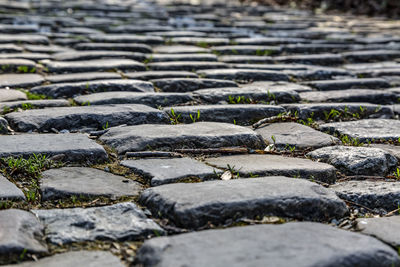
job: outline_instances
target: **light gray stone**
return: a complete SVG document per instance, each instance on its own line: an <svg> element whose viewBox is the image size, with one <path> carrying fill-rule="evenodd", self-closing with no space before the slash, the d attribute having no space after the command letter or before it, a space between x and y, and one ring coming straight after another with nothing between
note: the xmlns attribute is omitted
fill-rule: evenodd
<svg viewBox="0 0 400 267"><path fill-rule="evenodd" d="M82 73L73 73L61 74L49 75L45 77L46 81L48 81L52 83L62 83L81 82L86 82L95 80L114 79L121 79L121 75L117 73L113 72L84 72Z"/></svg>
<svg viewBox="0 0 400 267"><path fill-rule="evenodd" d="M147 189L140 195L140 202L154 213L170 220L178 226L188 228L200 228L210 223L216 225L231 223L243 219L253 219L257 217L270 216L288 217L305 220L322 221L343 217L348 211L346 205L331 191L309 181L278 176L247 179L238 179L226 181L210 181L199 183L182 183L163 185Z"/></svg>
<svg viewBox="0 0 400 267"><path fill-rule="evenodd" d="M22 100L26 100L27 98L26 94L18 90L12 90L4 89L0 89L0 103L2 102L13 101Z"/></svg>
<svg viewBox="0 0 400 267"><path fill-rule="evenodd" d="M151 63L147 65L151 70L160 71L195 71L205 69L217 69L226 68L227 66L225 63L212 61L171 61L169 62L161 62Z"/></svg>
<svg viewBox="0 0 400 267"><path fill-rule="evenodd" d="M99 59L95 60L70 61L58 61L44 60L43 63L48 69L51 72L61 73L66 72L80 72L103 71L112 70L116 69L123 70L138 70L142 71L145 70L145 66L143 64L131 59Z"/></svg>
<svg viewBox="0 0 400 267"><path fill-rule="evenodd" d="M94 92L115 91L125 91L148 92L154 92L154 88L152 84L146 81L134 80L113 79L111 80L100 80L83 82L67 83L62 83L40 86L32 88L31 92L39 94L43 94L52 97L56 98L65 97L70 97L81 94Z"/></svg>
<svg viewBox="0 0 400 267"><path fill-rule="evenodd" d="M400 146L398 146L390 144L371 144L368 146L381 149L394 156L399 160L400 160Z"/></svg>
<svg viewBox="0 0 400 267"><path fill-rule="evenodd" d="M80 167L64 167L57 169L51 169L43 172L40 181L40 187L42 200L57 199L67 198L71 196L79 196L92 197L103 196L113 198L125 196L137 196L141 188L141 184L129 179L96 169Z"/></svg>
<svg viewBox="0 0 400 267"><path fill-rule="evenodd" d="M342 230L323 224L304 222L295 222L279 225L258 225L194 232L171 237L154 238L145 242L138 252L137 256L138 262L146 266L180 266L189 265L194 267L207 266L261 266L266 264L277 267L292 266L306 267L313 266L335 266L339 263L344 266L366 266L377 267L383 266L387 267L400 265L400 261L396 251L387 245L373 238L357 233Z"/></svg>
<svg viewBox="0 0 400 267"><path fill-rule="evenodd" d="M335 132L344 135L348 135L349 137L356 138L363 142L375 140L398 140L400 137L400 121L396 120L386 119L366 119L362 120L342 122L328 123L320 125L320 131L327 131L331 133Z"/></svg>
<svg viewBox="0 0 400 267"><path fill-rule="evenodd" d="M104 43L134 43L155 44L159 44L163 43L163 38L158 36L152 36L148 35L146 36L142 35L126 34L93 34L95 35L90 35L90 39L95 42Z"/></svg>
<svg viewBox="0 0 400 267"><path fill-rule="evenodd" d="M1 59L0 57L0 63L1 71L5 73L6 72L14 72L23 70L20 68L24 68L24 72L26 70L30 72L36 69L36 64L34 61L26 59L16 58L11 58Z"/></svg>
<svg viewBox="0 0 400 267"><path fill-rule="evenodd" d="M39 155L37 154L47 155L47 157L58 155L63 155L62 161L80 162L84 162L88 161L93 163L105 161L108 157L104 148L83 134L26 134L24 135L7 135L1 137L2 141L0 144L0 158L12 156L13 157L28 157L34 154Z"/></svg>
<svg viewBox="0 0 400 267"><path fill-rule="evenodd" d="M13 88L24 88L31 87L39 85L44 82L44 78L40 75L36 74L2 74L4 75L0 75L0 87L2 88L6 87Z"/></svg>
<svg viewBox="0 0 400 267"><path fill-rule="evenodd" d="M245 176L252 176L256 175L269 176L281 175L291 177L313 179L328 183L334 183L336 179L336 169L332 166L324 163L316 162L306 159L273 155L259 155L237 155L212 158L207 158L206 161L209 165L224 169L233 168L235 172Z"/></svg>
<svg viewBox="0 0 400 267"><path fill-rule="evenodd" d="M305 101L312 102L355 102L381 104L389 104L396 103L398 98L396 94L387 90L360 89L348 89L346 90L334 90L326 91L308 92L304 92L300 94L301 99Z"/></svg>
<svg viewBox="0 0 400 267"><path fill-rule="evenodd" d="M92 128L96 130L120 125L124 124L129 125L133 125L149 123L168 123L169 119L165 113L159 110L140 104L127 104L123 105L103 105L72 107L49 108L45 109L29 110L21 112L15 112L4 115L11 127L17 131L24 132L32 131L36 130L40 132L50 131L53 128L59 130L67 129L68 130L75 130L79 129Z"/></svg>
<svg viewBox="0 0 400 267"><path fill-rule="evenodd" d="M40 259L34 262L25 262L15 265L7 265L4 267L44 267L42 266L51 267L69 267L74 266L97 267L110 267L108 266L122 267L124 266L119 259L110 252L106 251L71 251L59 254L58 254Z"/></svg>
<svg viewBox="0 0 400 267"><path fill-rule="evenodd" d="M198 78L198 75L192 72L186 71L140 71L138 72L130 72L124 73L124 77L125 76L130 79L149 80L159 79L176 78Z"/></svg>
<svg viewBox="0 0 400 267"><path fill-rule="evenodd" d="M155 87L159 88L164 92L189 92L205 88L213 88L232 87L236 87L238 86L235 82L231 81L212 79L204 79L182 78L167 78L165 79L159 79L151 80Z"/></svg>
<svg viewBox="0 0 400 267"><path fill-rule="evenodd" d="M181 104L190 102L195 100L190 93L159 93L151 92L147 93L141 92L121 92L117 91L115 92L96 93L87 95L81 95L74 98L74 101L81 105L89 104L92 105L119 104L142 104L153 107L166 106Z"/></svg>
<svg viewBox="0 0 400 267"><path fill-rule="evenodd" d="M249 81L290 81L287 75L281 72L275 71L266 70L244 69L213 69L209 70L204 70L196 72L202 77L213 79L222 79L244 81L242 80Z"/></svg>
<svg viewBox="0 0 400 267"><path fill-rule="evenodd" d="M281 52L281 48L278 46L273 46L251 45L229 45L227 46L215 46L211 48L213 52L224 55L230 54L231 55L253 55L262 56L266 55L266 56L279 54Z"/></svg>
<svg viewBox="0 0 400 267"><path fill-rule="evenodd" d="M25 195L23 193L16 185L11 182L6 178L0 174L0 200L23 200L25 199Z"/></svg>
<svg viewBox="0 0 400 267"><path fill-rule="evenodd" d="M217 56L213 54L199 53L191 54L187 53L181 54L173 54L170 53L166 54L151 54L147 56L147 59L151 62L159 62L180 61L207 61L211 62L213 61L217 61Z"/></svg>
<svg viewBox="0 0 400 267"><path fill-rule="evenodd" d="M44 227L32 213L26 211L14 209L9 209L0 211L0 257L8 257L12 255L20 255L25 249L27 253L47 253L47 246L44 241Z"/></svg>
<svg viewBox="0 0 400 267"><path fill-rule="evenodd" d="M211 122L200 122L186 125L182 124L174 125L164 125L146 124L138 126L116 127L110 128L108 132L99 137L104 143L113 147L117 150L119 154L123 154L129 151L139 151L157 149L165 149L170 150L176 148L213 148L235 146L246 146L250 148L264 148L265 144L261 137L250 129L243 127L231 124Z"/></svg>
<svg viewBox="0 0 400 267"><path fill-rule="evenodd" d="M348 175L360 175L381 176L385 176L397 166L398 160L391 154L379 148L365 147L337 146L332 146L330 147L326 147L315 150L307 154L307 156L320 161L328 163L334 166L342 172Z"/></svg>
<svg viewBox="0 0 400 267"><path fill-rule="evenodd" d="M326 80L306 82L302 84L304 84L312 87L322 91L334 90L353 89L351 88L360 89L364 89L362 88L371 89L378 89L387 88L391 86L385 79L375 78L365 78L363 79L354 79L332 80Z"/></svg>
<svg viewBox="0 0 400 267"><path fill-rule="evenodd" d="M147 218L143 211L137 207L134 203L126 202L109 206L86 208L57 209L43 210L32 210L38 217L46 227L46 236L49 242L60 245L78 242L101 240L123 241L136 240L140 240L156 234L163 234L164 230L153 221Z"/></svg>
<svg viewBox="0 0 400 267"><path fill-rule="evenodd" d="M339 197L345 200L347 200L359 205L362 205L370 209L383 209L389 212L398 208L400 204L400 185L398 182L376 181L348 181L342 182L330 186L331 189L334 190Z"/></svg>
<svg viewBox="0 0 400 267"><path fill-rule="evenodd" d="M269 144L274 144L278 150L288 150L294 147L297 149L318 148L332 145L340 143L340 142L337 138L332 136L313 129L313 128L301 124L288 122L286 123L272 123L260 128L256 129L256 132L260 134ZM271 140L273 135L275 140Z"/></svg>
<svg viewBox="0 0 400 267"><path fill-rule="evenodd" d="M66 107L70 106L70 104L68 100L60 99L48 99L44 100L34 100L16 101L4 102L0 102L0 113L2 110L4 114L4 111L8 112L10 110L14 110L20 108L24 110L31 109L37 109L49 107Z"/></svg>
<svg viewBox="0 0 400 267"><path fill-rule="evenodd" d="M15 43L34 44L45 44L45 45L49 44L49 41L47 37L42 35L18 34L1 34L0 39L0 43Z"/></svg>
<svg viewBox="0 0 400 267"><path fill-rule="evenodd" d="M400 216L396 216L376 218L360 218L356 220L357 224L356 228L364 234L372 236L394 247L400 247L400 236L397 230L400 226Z"/></svg>
<svg viewBox="0 0 400 267"><path fill-rule="evenodd" d="M193 122L193 120L198 121L211 121L218 122L235 123L243 125L247 125L254 123L263 118L275 116L286 111L281 107L272 105L256 104L227 104L225 105L205 105L185 106L167 107L163 110L172 116L172 109L176 115L181 114L180 118L182 122L187 123Z"/></svg>
<svg viewBox="0 0 400 267"><path fill-rule="evenodd" d="M151 185L154 186L171 183L178 182L183 179L188 178L196 177L204 180L210 178L216 178L216 174L222 172L219 170L203 163L190 158L174 158L170 159L162 158L155 158L153 159L123 160L120 165L127 167L151 180Z"/></svg>
<svg viewBox="0 0 400 267"><path fill-rule="evenodd" d="M338 54L333 54L328 53L324 54L316 54L300 55L278 56L273 59L278 63L297 63L301 64L318 65L327 66L334 65L338 65L344 63L343 57L342 56Z"/></svg>
<svg viewBox="0 0 400 267"><path fill-rule="evenodd" d="M123 51L106 51L97 50L95 51L69 51L65 52L57 53L53 55L53 59L59 61L70 61L89 60L100 59L111 58L116 59L120 58L131 59L138 61L142 61L146 58L144 54L135 52Z"/></svg>
<svg viewBox="0 0 400 267"><path fill-rule="evenodd" d="M154 52L158 53L173 54L179 53L182 54L189 53L187 54L196 53L207 53L211 52L211 50L206 48L198 47L200 46L182 45L167 45L163 46L158 46L154 47Z"/></svg>

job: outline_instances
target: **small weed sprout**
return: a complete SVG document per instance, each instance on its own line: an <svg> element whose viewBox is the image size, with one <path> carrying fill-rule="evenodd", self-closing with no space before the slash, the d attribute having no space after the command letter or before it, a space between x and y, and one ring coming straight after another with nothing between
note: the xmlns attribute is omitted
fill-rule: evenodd
<svg viewBox="0 0 400 267"><path fill-rule="evenodd" d="M167 111L167 113L170 119L171 124L175 125L180 123L181 114L176 113L174 109L172 107L169 114Z"/></svg>
<svg viewBox="0 0 400 267"><path fill-rule="evenodd" d="M191 114L189 114L190 117L193 123L194 123L198 120L200 119L200 110L198 110L196 115L194 116Z"/></svg>

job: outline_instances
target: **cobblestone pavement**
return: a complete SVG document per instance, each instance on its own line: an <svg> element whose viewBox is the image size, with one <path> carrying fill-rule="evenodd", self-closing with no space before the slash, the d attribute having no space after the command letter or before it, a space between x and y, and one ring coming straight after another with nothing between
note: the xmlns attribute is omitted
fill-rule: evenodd
<svg viewBox="0 0 400 267"><path fill-rule="evenodd" d="M362 266L399 266L400 226L400 168L400 22L377 18L315 14L304 11L246 4L233 1L105 0L42 1L38 0L0 1L0 264L15 266Z"/></svg>

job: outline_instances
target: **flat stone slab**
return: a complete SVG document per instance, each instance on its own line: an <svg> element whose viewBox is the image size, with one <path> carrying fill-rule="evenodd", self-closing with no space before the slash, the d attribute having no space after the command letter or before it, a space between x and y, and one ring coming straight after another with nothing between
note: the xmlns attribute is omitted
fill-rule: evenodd
<svg viewBox="0 0 400 267"><path fill-rule="evenodd" d="M399 234L397 230L400 226L400 216L396 216L376 218L361 218L357 219L357 224L356 228L364 234L372 236L394 247L400 246L400 238Z"/></svg>
<svg viewBox="0 0 400 267"><path fill-rule="evenodd" d="M6 87L13 88L26 88L35 86L39 85L45 81L43 77L43 76L36 74L2 74L4 75L0 75L0 87L2 88Z"/></svg>
<svg viewBox="0 0 400 267"><path fill-rule="evenodd" d="M121 79L121 75L117 73L111 72L85 72L81 73L75 73L59 74L49 75L45 77L46 80L52 83L66 83L77 82L81 82L85 81L86 82L95 80L116 79Z"/></svg>
<svg viewBox="0 0 400 267"><path fill-rule="evenodd" d="M204 79L182 78L167 78L165 79L159 79L151 80L155 87L159 88L164 92L189 92L205 88L214 88L231 87L235 87L239 86L233 81L230 81L214 79Z"/></svg>
<svg viewBox="0 0 400 267"><path fill-rule="evenodd" d="M290 81L287 75L281 72L267 70L245 69L213 69L211 70L204 70L196 72L202 77L213 79L241 80L258 81Z"/></svg>
<svg viewBox="0 0 400 267"><path fill-rule="evenodd" d="M273 46L253 45L230 45L226 46L215 46L211 48L213 52L216 52L217 54L226 55L255 55L262 56L266 55L268 55L266 56L279 54L281 52L281 48L278 46Z"/></svg>
<svg viewBox="0 0 400 267"><path fill-rule="evenodd" d="M304 84L312 87L322 91L332 90L353 89L351 88L360 89L364 88L371 89L375 89L386 88L390 87L390 83L384 79L376 78L366 78L362 79L354 79L332 80L328 80L305 82Z"/></svg>
<svg viewBox="0 0 400 267"><path fill-rule="evenodd" d="M349 137L356 138L363 142L375 140L398 140L400 137L400 121L396 120L386 119L365 119L363 120L331 123L321 124L319 129L322 131L326 131L332 133L336 132L336 133L344 135L348 135Z"/></svg>
<svg viewBox="0 0 400 267"><path fill-rule="evenodd" d="M78 242L101 240L123 241L140 240L156 234L154 233L163 234L164 230L153 221L147 218L143 211L137 207L134 203L126 202L109 206L97 207L83 209L83 208L60 209L40 210L32 210L38 217L46 227L46 236L48 241L54 244L60 245Z"/></svg>
<svg viewBox="0 0 400 267"><path fill-rule="evenodd" d="M250 103L266 103L270 102L279 103L289 103L298 102L300 99L299 95L296 91L296 86L291 87L291 84L283 82L258 82L250 84L243 85L240 87L232 87L213 89L204 89L193 91L194 96L199 98L206 102L215 104L221 102L235 103L239 102Z"/></svg>
<svg viewBox="0 0 400 267"><path fill-rule="evenodd" d="M238 179L226 181L210 181L199 183L181 183L164 185L147 189L140 195L140 202L154 213L171 220L178 226L188 228L197 228L202 227L209 223L216 225L224 224L242 219L253 219L258 216L276 216L287 217L305 220L322 221L343 217L348 211L345 203L338 198L335 193L316 184L305 180L276 176L250 179Z"/></svg>
<svg viewBox="0 0 400 267"><path fill-rule="evenodd" d="M355 102L381 104L388 104L397 103L397 98L398 98L396 94L387 90L360 89L348 89L346 90L334 90L326 91L308 92L304 92L300 94L301 99L310 102Z"/></svg>
<svg viewBox="0 0 400 267"><path fill-rule="evenodd" d="M59 130L73 130L89 128L97 130L124 124L131 125L150 123L158 124L159 123L168 123L169 119L165 113L159 110L140 104L126 104L122 105L105 105L73 107L50 108L44 109L28 110L21 112L15 112L4 115L12 128L19 132L37 131L42 132L49 131L53 128Z"/></svg>
<svg viewBox="0 0 400 267"><path fill-rule="evenodd" d="M393 110L389 107L375 104L365 103L303 103L301 104L283 104L282 106L293 114L297 113L298 117L304 120L308 118L318 119L325 120L337 119L345 117L349 118L353 118L356 113L361 117L380 118L393 118L394 116Z"/></svg>
<svg viewBox="0 0 400 267"><path fill-rule="evenodd" d="M56 98L65 97L71 97L76 95L95 92L116 91L154 92L154 86L149 82L139 80L113 79L110 80L100 80L83 82L69 83L62 83L40 86L32 88L31 92L39 94L43 94L52 97Z"/></svg>
<svg viewBox="0 0 400 267"><path fill-rule="evenodd" d="M282 107L273 105L255 104L250 105L248 104L227 104L225 105L204 105L186 106L166 107L164 110L171 116L173 110L178 117L181 113L180 120L185 123L190 123L194 120L199 121L208 121L232 123L245 124L249 124L254 123L263 118L275 116L286 111Z"/></svg>
<svg viewBox="0 0 400 267"><path fill-rule="evenodd" d="M394 156L399 160L400 160L400 146L398 146L390 144L370 144L369 147L372 147L381 149L387 152L388 153L392 154Z"/></svg>
<svg viewBox="0 0 400 267"><path fill-rule="evenodd" d="M4 73L20 71L27 72L35 72L36 70L36 64L35 62L31 60L14 57L15 58L6 58L4 59L0 58L0 62L1 70Z"/></svg>
<svg viewBox="0 0 400 267"><path fill-rule="evenodd" d="M211 122L200 122L191 124L165 125L146 124L138 126L116 127L110 128L108 132L99 137L104 143L113 147L117 150L119 154L123 154L129 151L139 151L157 149L165 149L169 150L177 148L212 148L236 146L246 146L250 148L264 148L265 144L261 137L252 130L247 128L231 124Z"/></svg>
<svg viewBox="0 0 400 267"><path fill-rule="evenodd" d="M373 181L348 181L346 182L341 182L330 186L331 189L334 190L339 197L357 204L362 205L371 209L383 209L389 212L393 210L397 209L400 204L400 184L397 182Z"/></svg>
<svg viewBox="0 0 400 267"><path fill-rule="evenodd" d="M151 53L152 49L149 45L136 43L80 43L74 46L74 48L78 50L98 50L123 51L127 51L145 53Z"/></svg>
<svg viewBox="0 0 400 267"><path fill-rule="evenodd" d="M135 43L154 44L158 44L163 43L163 38L158 36L143 35L127 34L93 34L95 35L90 35L90 39L94 42L105 43Z"/></svg>
<svg viewBox="0 0 400 267"><path fill-rule="evenodd" d="M93 163L105 161L108 157L104 148L83 134L25 134L23 135L6 135L1 137L2 141L0 145L0 158L12 156L13 157L28 157L34 154L38 155L39 154L45 155L49 157L57 155L63 155L62 161L80 162L84 162L88 161Z"/></svg>
<svg viewBox="0 0 400 267"><path fill-rule="evenodd" d="M96 51L69 51L53 54L53 59L59 61L72 61L89 60L100 59L111 58L116 59L120 58L131 59L138 61L142 61L146 58L144 54L135 52L123 51L110 51L106 50L104 51L98 50Z"/></svg>
<svg viewBox="0 0 400 267"><path fill-rule="evenodd" d="M168 266L187 265L199 267L204 266L259 266L267 263L271 266L281 267L288 266L334 266L339 262L344 265L349 266L356 264L373 267L384 266L388 267L399 264L400 260L395 251L389 246L371 237L348 231L341 230L327 225L307 222L295 222L279 225L257 225L205 231L182 234L177 236L156 238L146 241L137 254L137 260L145 266Z"/></svg>
<svg viewBox="0 0 400 267"><path fill-rule="evenodd" d="M179 53L181 54L204 53L208 53L212 51L209 49L197 46L189 45L166 45L164 46L158 46L154 47L154 52L158 53L173 54Z"/></svg>
<svg viewBox="0 0 400 267"><path fill-rule="evenodd" d="M273 144L279 150L287 150L295 148L296 149L317 148L334 145L341 142L337 138L327 134L323 133L312 128L301 124L288 122L286 123L272 123L260 128L256 129L256 132L260 134L269 144ZM274 141L272 138L273 135Z"/></svg>
<svg viewBox="0 0 400 267"><path fill-rule="evenodd" d="M336 179L336 169L332 166L324 163L316 162L306 159L273 155L234 155L232 156L228 156L213 158L207 158L206 161L209 165L224 169L232 169L242 175L249 176L259 175L264 176L272 176L281 175L291 177L313 179L328 183L334 183Z"/></svg>
<svg viewBox="0 0 400 267"><path fill-rule="evenodd" d="M209 61L209 62L213 61L217 61L217 56L213 54L200 53L188 54L190 53L178 54L174 54L168 53L170 54L151 54L147 56L147 59L151 61L152 62L159 62L180 61Z"/></svg>
<svg viewBox="0 0 400 267"><path fill-rule="evenodd" d="M121 165L129 168L143 176L151 180L151 185L154 186L165 184L178 182L187 178L199 178L203 180L210 178L216 178L216 175L222 172L199 161L189 158L155 158L152 159L125 160L121 162Z"/></svg>
<svg viewBox="0 0 400 267"><path fill-rule="evenodd" d="M149 80L161 79L172 78L198 78L198 75L192 72L186 71L141 71L137 72L127 72L123 75L130 79Z"/></svg>
<svg viewBox="0 0 400 267"><path fill-rule="evenodd" d="M205 69L217 69L226 68L227 66L225 63L213 61L171 61L169 62L159 62L151 63L147 65L151 70L160 71L195 71Z"/></svg>
<svg viewBox="0 0 400 267"><path fill-rule="evenodd" d="M189 102L194 101L193 96L189 93L159 93L151 92L147 93L141 92L123 92L118 91L114 92L97 93L85 95L81 95L74 98L74 101L81 105L94 105L117 104L142 104L153 107L166 106L181 104Z"/></svg>
<svg viewBox="0 0 400 267"><path fill-rule="evenodd" d="M119 259L110 252L106 251L72 251L64 253L58 254L40 259L34 262L29 261L14 265L6 265L6 267L10 267L14 266L19 267L41 267L45 266L50 267L68 267L75 266L98 267L109 267L107 266L123 267L124 266Z"/></svg>
<svg viewBox="0 0 400 267"><path fill-rule="evenodd" d="M67 198L73 196L79 196L92 197L103 196L112 198L116 198L124 196L134 196L138 195L141 188L140 184L132 180L106 172L97 169L81 167L64 167L57 169L51 169L43 172L40 181L40 187L42 199L44 201L52 199L58 199Z"/></svg>
<svg viewBox="0 0 400 267"><path fill-rule="evenodd" d="M330 147L326 147L315 150L307 154L307 156L320 161L328 163L334 166L342 172L348 175L360 175L381 176L385 176L397 166L398 162L395 156L379 148L365 147L339 146L332 146Z"/></svg>
<svg viewBox="0 0 400 267"><path fill-rule="evenodd" d="M45 44L45 45L49 43L49 41L47 37L42 35L24 34L1 34L0 39L0 43L14 43L33 44Z"/></svg>
<svg viewBox="0 0 400 267"><path fill-rule="evenodd" d="M353 51L342 53L343 56L347 61L352 62L371 62L378 61L393 60L391 59L400 57L400 52L395 50L369 50L365 51Z"/></svg>
<svg viewBox="0 0 400 267"><path fill-rule="evenodd" d="M24 194L16 185L11 182L6 178L0 174L0 200L23 200L25 199L25 195Z"/></svg>
<svg viewBox="0 0 400 267"><path fill-rule="evenodd" d="M324 54L316 54L298 55L294 55L282 56L274 57L274 60L278 63L297 63L301 64L318 65L326 66L343 64L344 62L343 58L342 56L338 54L333 54L328 53Z"/></svg>
<svg viewBox="0 0 400 267"><path fill-rule="evenodd" d="M47 246L43 239L44 226L40 222L32 213L26 211L14 209L9 209L0 211L0 256L20 255L25 249L27 253L47 253Z"/></svg>
<svg viewBox="0 0 400 267"><path fill-rule="evenodd" d="M21 100L26 100L27 98L26 94L18 90L12 90L4 89L0 89L0 102L14 101Z"/></svg>
<svg viewBox="0 0 400 267"><path fill-rule="evenodd" d="M0 112L3 111L7 111L7 113L10 109L13 110L19 108L24 109L22 110L31 109L37 109L49 107L66 107L70 106L70 104L68 100L60 99L53 99L49 100L34 100L16 101L4 102L0 102Z"/></svg>
<svg viewBox="0 0 400 267"><path fill-rule="evenodd" d="M96 60L70 61L58 61L44 60L43 63L48 69L51 72L61 73L66 72L80 72L103 71L112 70L116 69L123 70L135 70L144 71L145 67L143 64L131 59L98 59Z"/></svg>

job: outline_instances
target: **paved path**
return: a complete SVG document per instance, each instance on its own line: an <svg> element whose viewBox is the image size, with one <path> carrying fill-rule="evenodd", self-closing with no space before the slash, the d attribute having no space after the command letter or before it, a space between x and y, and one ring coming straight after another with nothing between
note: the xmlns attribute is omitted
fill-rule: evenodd
<svg viewBox="0 0 400 267"><path fill-rule="evenodd" d="M202 1L140 0L9 1L0 0L0 263L12 266L341 266L400 266L399 243L400 168L400 22L382 19L337 15L317 15L304 11L213 0Z"/></svg>

